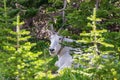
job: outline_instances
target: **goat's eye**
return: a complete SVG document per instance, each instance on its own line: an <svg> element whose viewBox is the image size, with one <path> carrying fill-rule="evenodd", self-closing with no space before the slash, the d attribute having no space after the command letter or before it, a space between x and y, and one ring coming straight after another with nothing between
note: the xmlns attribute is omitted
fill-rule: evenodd
<svg viewBox="0 0 120 80"><path fill-rule="evenodd" d="M62 38L59 38L59 40L62 40Z"/></svg>

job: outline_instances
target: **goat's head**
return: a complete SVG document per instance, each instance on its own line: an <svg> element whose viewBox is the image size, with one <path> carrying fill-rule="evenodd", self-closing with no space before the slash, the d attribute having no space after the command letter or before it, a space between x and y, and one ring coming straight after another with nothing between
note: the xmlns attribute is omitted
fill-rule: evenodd
<svg viewBox="0 0 120 80"><path fill-rule="evenodd" d="M53 28L53 25L51 25L51 30L50 41L51 43L49 48L50 54L50 55L54 56L58 54L59 54L60 50L61 52L62 46L60 43L64 42L62 41L70 42L74 42L74 40L67 38L62 37L64 36L60 36L58 35L59 33L62 29L61 28L57 31L59 32L55 32Z"/></svg>
<svg viewBox="0 0 120 80"><path fill-rule="evenodd" d="M50 41L51 43L49 48L50 54L51 55L53 56L57 55L61 47L61 44L59 44L63 41L63 37L58 35L57 33L52 33L50 37Z"/></svg>

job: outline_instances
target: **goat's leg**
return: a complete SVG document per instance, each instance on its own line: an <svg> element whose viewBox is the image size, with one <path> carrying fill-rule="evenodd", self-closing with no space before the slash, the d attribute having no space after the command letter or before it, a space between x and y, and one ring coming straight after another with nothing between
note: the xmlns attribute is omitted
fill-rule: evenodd
<svg viewBox="0 0 120 80"><path fill-rule="evenodd" d="M55 62L55 66L60 67L60 63L61 62L57 61Z"/></svg>

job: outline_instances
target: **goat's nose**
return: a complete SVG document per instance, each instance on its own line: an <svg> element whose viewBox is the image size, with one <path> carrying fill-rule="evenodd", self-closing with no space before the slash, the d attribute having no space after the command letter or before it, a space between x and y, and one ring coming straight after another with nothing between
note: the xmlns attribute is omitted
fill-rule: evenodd
<svg viewBox="0 0 120 80"><path fill-rule="evenodd" d="M56 49L48 49L52 52Z"/></svg>

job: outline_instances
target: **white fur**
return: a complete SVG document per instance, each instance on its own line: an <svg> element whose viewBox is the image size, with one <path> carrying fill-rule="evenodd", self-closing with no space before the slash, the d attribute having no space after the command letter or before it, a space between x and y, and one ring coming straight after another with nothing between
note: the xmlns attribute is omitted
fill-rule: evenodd
<svg viewBox="0 0 120 80"><path fill-rule="evenodd" d="M58 72L63 69L67 67L68 68L70 68L72 64L72 60L73 62L72 57L69 53L70 52L67 52L63 55L58 55L58 61L56 61L55 66L59 67Z"/></svg>
<svg viewBox="0 0 120 80"><path fill-rule="evenodd" d="M52 35L51 35L50 39L51 43L49 49L53 49L55 50L51 52L50 50L50 55L54 56L57 55L58 57L58 61L56 61L55 66L57 66L59 68L58 71L58 72L63 69L67 67L68 68L70 68L72 66L72 62L73 60L71 55L70 54L71 47L66 47L66 46L61 50L59 54L58 53L61 47L61 44L59 43L63 42L59 39L63 38L63 41L72 42L74 41L72 39L64 38L60 36L56 35L58 34L54 34Z"/></svg>

